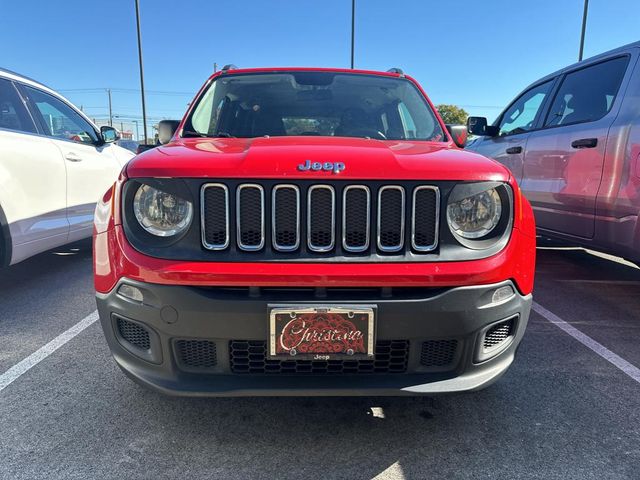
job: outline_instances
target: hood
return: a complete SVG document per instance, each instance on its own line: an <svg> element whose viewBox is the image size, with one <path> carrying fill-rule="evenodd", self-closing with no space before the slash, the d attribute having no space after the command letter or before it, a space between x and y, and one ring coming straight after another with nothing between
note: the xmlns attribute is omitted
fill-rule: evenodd
<svg viewBox="0 0 640 480"><path fill-rule="evenodd" d="M509 171L498 163L480 155L456 148L447 143L436 142L386 141L370 139L339 137L258 137L254 138L217 138L213 139L193 138L183 139L142 153L128 164L127 173L128 177L243 178L307 179L311 178L381 180L425 180L508 181ZM318 170L300 170L298 166L316 163L344 164L344 169L335 174L336 169Z"/></svg>
<svg viewBox="0 0 640 480"><path fill-rule="evenodd" d="M134 153L118 145L114 144L110 146L110 151L113 155L118 163L122 167L136 155Z"/></svg>

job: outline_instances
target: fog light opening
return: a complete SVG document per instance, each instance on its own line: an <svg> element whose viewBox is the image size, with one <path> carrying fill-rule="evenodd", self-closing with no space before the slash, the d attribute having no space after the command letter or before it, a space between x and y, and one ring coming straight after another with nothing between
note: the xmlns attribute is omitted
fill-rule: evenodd
<svg viewBox="0 0 640 480"><path fill-rule="evenodd" d="M124 284L120 286L118 290L118 294L128 299L138 302L143 303L144 297L142 291L136 287L129 285Z"/></svg>
<svg viewBox="0 0 640 480"><path fill-rule="evenodd" d="M491 304L496 304L505 302L510 299L515 295L513 288L509 285L500 287L493 292Z"/></svg>

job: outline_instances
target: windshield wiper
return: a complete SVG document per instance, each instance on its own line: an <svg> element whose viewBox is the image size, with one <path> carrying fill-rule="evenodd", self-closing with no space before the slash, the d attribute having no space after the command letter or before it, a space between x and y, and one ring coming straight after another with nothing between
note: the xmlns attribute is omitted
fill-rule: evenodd
<svg viewBox="0 0 640 480"><path fill-rule="evenodd" d="M189 137L212 138L236 138L236 137L226 132L219 132L214 135L209 135L195 131L191 130L183 130L182 137Z"/></svg>
<svg viewBox="0 0 640 480"><path fill-rule="evenodd" d="M196 131L188 130L183 130L182 135L182 137L200 137L205 138L209 136L207 135Z"/></svg>

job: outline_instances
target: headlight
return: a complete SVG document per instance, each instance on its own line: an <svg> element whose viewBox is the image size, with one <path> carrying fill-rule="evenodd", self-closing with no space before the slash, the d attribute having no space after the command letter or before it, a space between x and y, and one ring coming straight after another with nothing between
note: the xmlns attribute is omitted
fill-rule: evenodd
<svg viewBox="0 0 640 480"><path fill-rule="evenodd" d="M502 212L502 202L499 194L495 187L449 203L447 207L447 220L450 228L454 234L466 239L479 239L489 234L498 224L501 218Z"/></svg>
<svg viewBox="0 0 640 480"><path fill-rule="evenodd" d="M136 218L141 226L148 232L156 236L163 237L175 236L188 228L191 222L193 215L193 207L192 203L175 195L161 191L148 185L141 185L136 192L133 203L133 208Z"/></svg>

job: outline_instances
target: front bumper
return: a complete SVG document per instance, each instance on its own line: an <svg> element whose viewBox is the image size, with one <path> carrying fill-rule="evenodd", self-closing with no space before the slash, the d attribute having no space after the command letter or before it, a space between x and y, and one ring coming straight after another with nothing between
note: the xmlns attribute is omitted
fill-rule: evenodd
<svg viewBox="0 0 640 480"><path fill-rule="evenodd" d="M108 293L97 293L97 301L101 322L110 348L118 365L135 381L166 394L197 396L328 395L412 395L477 390L489 385L503 374L512 362L527 325L532 297L521 295L510 280L496 284L446 288L383 288L349 289L200 287L150 284L124 278ZM233 368L234 345L260 342L268 339L268 304L284 304L377 305L376 339L383 344L405 345L403 370L393 373L240 373ZM207 341L197 354L208 355L209 361L187 366L176 345L181 341L198 342ZM489 351L484 349L485 334L496 324L506 322L510 325L509 334ZM144 302L131 300L118 293L118 289L125 284L137 287L144 295ZM493 292L501 286L512 286L514 296L499 303L492 303ZM127 340L135 340L141 331L149 337L137 347ZM134 328L123 336L120 321Z"/></svg>

